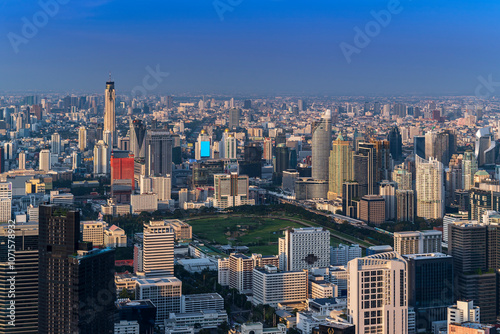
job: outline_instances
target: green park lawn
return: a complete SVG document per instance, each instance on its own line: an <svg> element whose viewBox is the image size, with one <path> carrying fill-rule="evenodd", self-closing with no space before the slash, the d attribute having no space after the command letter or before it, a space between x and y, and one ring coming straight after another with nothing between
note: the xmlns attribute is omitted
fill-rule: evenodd
<svg viewBox="0 0 500 334"><path fill-rule="evenodd" d="M304 227L296 223L285 220L268 218L246 217L228 217L221 216L213 218L206 218L187 221L192 227L194 235L213 245L219 244L224 245L230 244L240 246L248 246L251 253L259 253L265 255L276 255L278 252L278 238L283 237L283 231L288 228L297 227ZM332 237L331 244L335 245L341 242L341 241ZM231 235L226 235L225 232L231 232Z"/></svg>

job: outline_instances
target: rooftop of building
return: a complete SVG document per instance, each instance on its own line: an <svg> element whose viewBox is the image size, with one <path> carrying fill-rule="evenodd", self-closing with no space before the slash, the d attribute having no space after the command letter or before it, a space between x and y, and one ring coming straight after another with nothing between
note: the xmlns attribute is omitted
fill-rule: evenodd
<svg viewBox="0 0 500 334"><path fill-rule="evenodd" d="M118 299L115 303L117 309L134 308L156 308L156 307L149 299L141 300L135 300L131 301L130 299Z"/></svg>
<svg viewBox="0 0 500 334"><path fill-rule="evenodd" d="M179 279L173 276L170 276L166 277L161 277L147 278L149 277L141 278L137 279L137 284L145 286L146 285L152 285L176 283L183 283Z"/></svg>
<svg viewBox="0 0 500 334"><path fill-rule="evenodd" d="M183 295L183 298L187 301L192 301L201 300L212 299L223 300L222 296L217 293L205 293L203 294L197 294Z"/></svg>
<svg viewBox="0 0 500 334"><path fill-rule="evenodd" d="M438 258L452 258L450 257L452 256L441 253L438 252L436 253L415 254L411 254L403 255L405 257L409 259L413 259L417 260L421 259Z"/></svg>

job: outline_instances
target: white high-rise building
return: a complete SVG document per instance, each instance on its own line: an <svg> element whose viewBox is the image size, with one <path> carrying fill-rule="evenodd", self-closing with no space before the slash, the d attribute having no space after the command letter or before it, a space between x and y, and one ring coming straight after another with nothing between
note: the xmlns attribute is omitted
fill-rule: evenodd
<svg viewBox="0 0 500 334"><path fill-rule="evenodd" d="M288 271L295 271L305 269L310 269L314 267L328 267L330 264L330 232L320 227L309 227L305 228L294 228L285 232L285 237L279 239L279 266L281 270Z"/></svg>
<svg viewBox="0 0 500 334"><path fill-rule="evenodd" d="M3 182L1 183L0 184L0 198L3 198L12 199L12 183L10 182Z"/></svg>
<svg viewBox="0 0 500 334"><path fill-rule="evenodd" d="M408 326L408 285L407 262L402 256L395 252L387 252L353 260L348 263L347 268L349 277L348 282L347 307L348 317L351 323L355 325L357 334L373 333L396 334L409 333Z"/></svg>
<svg viewBox="0 0 500 334"><path fill-rule="evenodd" d="M147 276L168 276L174 274L174 247L175 231L164 221L151 221L144 225L143 242L143 270Z"/></svg>
<svg viewBox="0 0 500 334"><path fill-rule="evenodd" d="M97 144L95 145L94 150L94 176L100 176L105 175L109 173L110 150L108 144L107 146L103 140L99 140Z"/></svg>
<svg viewBox="0 0 500 334"><path fill-rule="evenodd" d="M233 133L230 133L229 130L226 130L222 137L220 144L219 143L220 158L233 159L237 159L237 141Z"/></svg>
<svg viewBox="0 0 500 334"><path fill-rule="evenodd" d="M51 153L53 154L60 155L61 153L61 141L60 136L58 133L54 133L51 137Z"/></svg>
<svg viewBox="0 0 500 334"><path fill-rule="evenodd" d="M416 254L441 253L442 249L442 232L435 230L428 230L424 231L414 231L394 232L394 250L401 255Z"/></svg>
<svg viewBox="0 0 500 334"><path fill-rule="evenodd" d="M467 213L463 214L446 214L443 218L443 241L448 244L448 235L450 227L454 222L468 221L468 217Z"/></svg>
<svg viewBox="0 0 500 334"><path fill-rule="evenodd" d="M115 100L116 98L114 84L111 80L106 83L105 96L104 122L104 131L109 131L111 134L111 143L107 142L110 148L114 147L117 143L116 121L115 108Z"/></svg>
<svg viewBox="0 0 500 334"><path fill-rule="evenodd" d="M148 177L143 176L145 175L140 175L139 178L139 182L140 194L146 194L153 193L152 180L152 178Z"/></svg>
<svg viewBox="0 0 500 334"><path fill-rule="evenodd" d="M78 137L78 146L80 151L85 151L85 150L87 147L87 131L86 127L83 126L79 128Z"/></svg>
<svg viewBox="0 0 500 334"><path fill-rule="evenodd" d="M385 218L390 221L395 220L397 211L396 202L396 196L397 182L385 180L380 183L379 187L379 191L380 195L384 198L385 204Z"/></svg>
<svg viewBox="0 0 500 334"><path fill-rule="evenodd" d="M46 172L50 171L51 166L50 157L51 159L51 154L49 150L47 149L43 149L45 150L41 150L39 156L39 170L42 171Z"/></svg>
<svg viewBox="0 0 500 334"><path fill-rule="evenodd" d="M25 170L26 168L26 153L24 151L19 153L19 170Z"/></svg>
<svg viewBox="0 0 500 334"><path fill-rule="evenodd" d="M362 256L362 250L360 246L356 244L350 246L342 244L339 244L339 246L334 248L332 245L331 249L330 264L334 266L345 266L350 261L354 259Z"/></svg>
<svg viewBox="0 0 500 334"><path fill-rule="evenodd" d="M235 172L230 174L214 174L214 198L213 207L220 209L224 209L229 207L233 207L245 205L255 205L255 199L249 199L249 177L246 175L239 175Z"/></svg>
<svg viewBox="0 0 500 334"><path fill-rule="evenodd" d="M447 317L448 329L451 324L461 324L465 322L469 322L480 323L480 309L478 306L474 306L474 302L471 300L462 301L458 300L456 305L448 307L448 312Z"/></svg>
<svg viewBox="0 0 500 334"><path fill-rule="evenodd" d="M8 222L12 217L12 200L8 198L0 198L0 222Z"/></svg>
<svg viewBox="0 0 500 334"><path fill-rule="evenodd" d="M171 199L171 178L169 174L165 176L152 177L152 191L157 194L158 198L158 201L167 201Z"/></svg>
<svg viewBox="0 0 500 334"><path fill-rule="evenodd" d="M443 164L439 161L432 157L427 160L420 157L416 156L416 183L417 205L417 216L428 219L442 219L445 211L445 194L443 178Z"/></svg>
<svg viewBox="0 0 500 334"><path fill-rule="evenodd" d="M197 141L195 144L195 159L198 160L204 159L208 159L212 158L212 148L211 150L212 145L211 136L207 135L205 130L202 130L198 137Z"/></svg>

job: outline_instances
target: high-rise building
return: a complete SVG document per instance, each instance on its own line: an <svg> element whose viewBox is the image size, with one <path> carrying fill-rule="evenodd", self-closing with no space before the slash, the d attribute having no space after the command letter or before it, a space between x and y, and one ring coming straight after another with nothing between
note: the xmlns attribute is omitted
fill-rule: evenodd
<svg viewBox="0 0 500 334"><path fill-rule="evenodd" d="M128 151L123 151L115 149L111 153L111 159L110 163L111 171L111 180L112 192L114 184L128 187L133 191L135 189L134 166L134 156Z"/></svg>
<svg viewBox="0 0 500 334"><path fill-rule="evenodd" d="M145 158L146 142L146 128L145 124L143 124L142 120L137 119L130 122L130 150L134 157L135 158Z"/></svg>
<svg viewBox="0 0 500 334"><path fill-rule="evenodd" d="M152 191L156 194L157 194L158 201L167 201L171 199L171 190L172 186L170 174L165 176L162 176L152 177Z"/></svg>
<svg viewBox="0 0 500 334"><path fill-rule="evenodd" d="M340 133L337 138L333 143L329 159L329 186L328 199L334 199L337 197L342 197L342 186L344 182L352 180L353 176L352 155L352 150L349 142L344 140Z"/></svg>
<svg viewBox="0 0 500 334"><path fill-rule="evenodd" d="M150 300L156 307L156 323L159 324L163 323L165 319L168 319L170 313L180 313L181 309L182 281L175 277L171 276L172 277L166 277L142 278L137 280L135 295L137 299L144 300Z"/></svg>
<svg viewBox="0 0 500 334"><path fill-rule="evenodd" d="M39 314L39 333L107 333L113 331L114 309L114 301L116 294L114 287L114 249L100 249L90 250L91 244L79 243L80 216L78 211L72 211L66 208L53 205L41 205L39 220L39 300L38 306Z"/></svg>
<svg viewBox="0 0 500 334"><path fill-rule="evenodd" d="M402 159L402 138L398 126L393 126L395 127L392 127L388 134L388 136L387 140L389 141L390 145L390 152L393 160L397 161L401 161Z"/></svg>
<svg viewBox="0 0 500 334"><path fill-rule="evenodd" d="M241 110L237 108L231 107L233 108L229 110L229 116L228 125L230 129L234 129L239 127Z"/></svg>
<svg viewBox="0 0 500 334"><path fill-rule="evenodd" d="M478 165L477 160L473 152L468 151L464 153L462 163L462 178L463 176L462 184L464 190L470 190L474 185L474 176L478 169Z"/></svg>
<svg viewBox="0 0 500 334"><path fill-rule="evenodd" d="M282 183L283 172L289 169L290 154L290 150L289 149L286 145L282 143L283 144L278 144L276 148L276 160L274 166L274 177L275 181L278 185Z"/></svg>
<svg viewBox="0 0 500 334"><path fill-rule="evenodd" d="M385 201L383 197L378 195L365 195L359 200L358 211L358 218L363 221L367 223L380 224L384 223L386 219L385 214L386 207L385 206Z"/></svg>
<svg viewBox="0 0 500 334"><path fill-rule="evenodd" d="M424 136L415 136L413 137L414 149L414 155L424 159L426 158L426 137Z"/></svg>
<svg viewBox="0 0 500 334"><path fill-rule="evenodd" d="M83 152L87 147L87 128L84 126L83 126L79 128L78 135L78 144L79 150Z"/></svg>
<svg viewBox="0 0 500 334"><path fill-rule="evenodd" d="M456 134L451 130L443 130L441 131L430 131L425 134L425 158L428 159L432 157L445 165L448 165L452 155L456 152Z"/></svg>
<svg viewBox="0 0 500 334"><path fill-rule="evenodd" d="M443 164L439 161L431 157L428 161L419 157L416 157L416 184L417 206L417 216L429 219L441 219L444 215L444 204L445 206L444 197L445 193L444 189L443 174Z"/></svg>
<svg viewBox="0 0 500 334"><path fill-rule="evenodd" d="M25 170L26 168L26 153L23 151L19 153L19 170Z"/></svg>
<svg viewBox="0 0 500 334"><path fill-rule="evenodd" d="M52 154L60 155L61 153L61 141L60 136L57 132L53 134L52 133L51 140L51 150L50 150Z"/></svg>
<svg viewBox="0 0 500 334"><path fill-rule="evenodd" d="M408 333L408 262L396 252L387 252L356 259L349 262L347 266L348 273L347 316L351 323L355 325L357 334L368 333L384 333L395 334Z"/></svg>
<svg viewBox="0 0 500 334"><path fill-rule="evenodd" d="M231 134L227 128L224 133L220 142L219 147L220 158L233 159L237 159L237 141L232 132Z"/></svg>
<svg viewBox="0 0 500 334"><path fill-rule="evenodd" d="M110 80L110 81L106 82L105 96L104 119L104 131L109 131L111 134L111 143L107 143L110 147L110 148L114 147L117 143L118 134L116 130L116 124L115 105L116 95L115 91L114 82Z"/></svg>
<svg viewBox="0 0 500 334"><path fill-rule="evenodd" d="M195 144L195 159L197 160L208 159L212 158L212 141L211 137L207 134L205 130L202 130L199 135L196 143Z"/></svg>
<svg viewBox="0 0 500 334"><path fill-rule="evenodd" d="M466 322L479 323L480 321L480 307L474 305L474 300L458 300L456 305L448 307L447 320L449 326L453 324L461 324Z"/></svg>
<svg viewBox="0 0 500 334"><path fill-rule="evenodd" d="M41 150L39 154L39 170L42 171L46 172L50 171L51 167L51 154L49 150L45 149L43 150Z"/></svg>
<svg viewBox="0 0 500 334"><path fill-rule="evenodd" d="M329 157L332 145L331 136L331 111L327 110L322 117L320 121L315 122L312 129L312 178L316 180L323 180L328 181L329 175Z"/></svg>
<svg viewBox="0 0 500 334"><path fill-rule="evenodd" d="M359 185L359 196L370 195L376 194L378 189L377 182L378 171L377 170L377 158L376 145L372 143L360 143L358 146L358 151L353 156L353 175L354 179Z"/></svg>
<svg viewBox="0 0 500 334"><path fill-rule="evenodd" d="M396 220L397 209L397 205L396 207L397 202L396 195L397 187L397 183L393 181L383 180L379 186L379 194L384 198L385 204L385 219L391 221Z"/></svg>
<svg viewBox="0 0 500 334"><path fill-rule="evenodd" d="M110 151L110 147L102 140L99 140L94 147L94 158L93 162L94 168L94 176L106 176L109 172Z"/></svg>
<svg viewBox="0 0 500 334"><path fill-rule="evenodd" d="M343 215L356 219L358 216L359 191L359 184L356 182L345 182L343 183L342 209Z"/></svg>
<svg viewBox="0 0 500 334"><path fill-rule="evenodd" d="M279 269L286 271L293 271L305 269L309 269L315 267L328 267L330 264L330 232L320 227L310 227L308 228L294 228L285 232L285 237L279 239Z"/></svg>
<svg viewBox="0 0 500 334"><path fill-rule="evenodd" d="M159 176L172 175L172 156L173 140L169 132L164 130L152 130L147 133L146 142L146 176Z"/></svg>
<svg viewBox="0 0 500 334"><path fill-rule="evenodd" d="M449 305L453 304L454 299L453 274L453 260L451 256L440 253L429 253L425 254L413 254L404 256L408 262L408 305L415 309L417 331L431 331L433 321L445 321L447 317L447 309Z"/></svg>
<svg viewBox="0 0 500 334"><path fill-rule="evenodd" d="M402 255L415 254L440 253L442 250L441 241L442 243L442 232L435 230L428 230L424 231L414 231L394 232L394 250Z"/></svg>
<svg viewBox="0 0 500 334"><path fill-rule="evenodd" d="M235 172L230 174L218 174L214 175L214 202L213 204L215 208L223 209L231 207L246 205L255 205L255 200L249 198L249 178L245 175L239 175Z"/></svg>
<svg viewBox="0 0 500 334"><path fill-rule="evenodd" d="M396 192L397 221L404 222L414 222L415 218L415 191L411 190L401 190L397 189Z"/></svg>
<svg viewBox="0 0 500 334"><path fill-rule="evenodd" d="M355 244L350 246L342 244L339 244L339 246L334 248L332 245L331 249L330 264L334 266L345 266L350 261L358 257L362 257L362 250L359 245Z"/></svg>
<svg viewBox="0 0 500 334"><path fill-rule="evenodd" d="M0 306L0 333L11 333L15 334L28 333L38 333L38 224L25 224L17 223L13 231L14 238L10 237L13 234L9 232L9 224L4 224L0 225L0 284L3 288L0 291ZM14 245L15 249L15 261L9 258L8 245ZM9 287L12 282L15 286L15 295L11 295ZM14 311L15 319L10 318L11 309ZM15 275L15 282L10 279L12 275ZM16 326L10 325L11 320Z"/></svg>
<svg viewBox="0 0 500 334"><path fill-rule="evenodd" d="M144 273L148 276L170 276L174 274L174 246L175 232L167 222L163 221L151 221L145 224L143 233L142 264Z"/></svg>
<svg viewBox="0 0 500 334"><path fill-rule="evenodd" d="M495 137L491 130L491 127L486 127L478 130L476 134L475 151L475 155L479 167L486 165L491 165L495 163L497 158L499 149L498 145L495 140Z"/></svg>

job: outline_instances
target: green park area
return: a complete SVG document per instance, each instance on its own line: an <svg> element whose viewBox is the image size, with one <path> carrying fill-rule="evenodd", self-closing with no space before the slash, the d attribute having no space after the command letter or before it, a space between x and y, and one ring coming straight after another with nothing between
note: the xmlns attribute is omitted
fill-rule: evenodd
<svg viewBox="0 0 500 334"><path fill-rule="evenodd" d="M265 255L274 255L278 254L278 238L282 237L285 230L289 228L298 227L305 227L297 223L284 219L275 218L253 217L238 217L221 215L216 217L194 219L187 221L192 227L194 235L198 238L213 245L225 245L230 244L234 246L245 246L249 247L251 253L259 253ZM332 237L331 244L334 245L341 243L339 239Z"/></svg>

